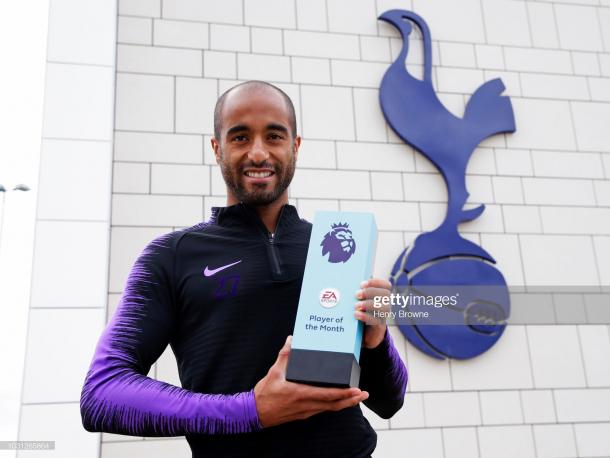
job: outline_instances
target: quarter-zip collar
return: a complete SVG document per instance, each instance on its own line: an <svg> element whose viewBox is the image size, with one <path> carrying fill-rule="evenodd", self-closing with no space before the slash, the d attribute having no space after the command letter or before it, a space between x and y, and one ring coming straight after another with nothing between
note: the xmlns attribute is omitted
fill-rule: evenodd
<svg viewBox="0 0 610 458"><path fill-rule="evenodd" d="M222 207L212 207L211 212L211 220L216 224L227 227L242 227L261 232L267 237L271 236L269 232L253 206L240 202L233 205ZM274 233L274 238L280 237L283 232L301 221L296 207L288 203L283 205L280 209L279 215Z"/></svg>
<svg viewBox="0 0 610 458"><path fill-rule="evenodd" d="M237 228L255 237L254 239L260 238L261 242L265 244L266 252L271 272L271 278L275 281L282 281L286 280L286 271L278 244L281 244L283 235L290 231L291 227L299 224L301 220L295 207L289 204L284 204L280 209L278 219L274 233L269 232L257 212L255 208L242 202L230 206L222 207L212 207L212 214L211 218L212 222L220 226L226 227Z"/></svg>

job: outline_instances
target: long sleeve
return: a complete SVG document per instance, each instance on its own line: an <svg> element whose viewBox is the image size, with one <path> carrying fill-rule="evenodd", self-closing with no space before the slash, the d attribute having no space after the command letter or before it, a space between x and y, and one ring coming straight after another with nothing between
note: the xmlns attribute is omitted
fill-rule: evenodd
<svg viewBox="0 0 610 458"><path fill-rule="evenodd" d="M361 367L360 388L369 392L369 398L363 403L382 418L390 418L402 407L408 379L407 369L395 347L388 327L387 326L384 338L378 346L372 349L362 348L359 362Z"/></svg>
<svg viewBox="0 0 610 458"><path fill-rule="evenodd" d="M142 436L178 436L195 433L238 433L255 431L262 428L259 422L253 391L230 394L206 394L193 392L146 376L150 368L166 348L176 327L176 310L173 291L173 262L172 233L167 233L150 242L140 254L131 270L118 307L99 339L82 389L80 403L82 422L85 429L92 432L104 432Z"/></svg>

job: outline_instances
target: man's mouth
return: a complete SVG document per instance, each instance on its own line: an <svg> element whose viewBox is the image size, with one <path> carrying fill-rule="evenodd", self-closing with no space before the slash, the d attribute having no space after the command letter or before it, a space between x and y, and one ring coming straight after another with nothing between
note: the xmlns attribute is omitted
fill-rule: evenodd
<svg viewBox="0 0 610 458"><path fill-rule="evenodd" d="M268 169L249 169L244 172L244 175L250 178L257 179L263 179L268 178L275 174L276 173L272 170Z"/></svg>

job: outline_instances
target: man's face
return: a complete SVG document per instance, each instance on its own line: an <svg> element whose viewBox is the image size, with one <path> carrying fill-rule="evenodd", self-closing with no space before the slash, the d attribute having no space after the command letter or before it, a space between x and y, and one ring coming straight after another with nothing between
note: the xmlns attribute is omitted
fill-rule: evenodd
<svg viewBox="0 0 610 458"><path fill-rule="evenodd" d="M220 139L212 139L212 145L230 195L232 194L236 200L252 205L268 205L283 196L287 199L287 189L294 174L300 137L292 138L289 111L281 94L270 87L239 87L227 95L221 115Z"/></svg>

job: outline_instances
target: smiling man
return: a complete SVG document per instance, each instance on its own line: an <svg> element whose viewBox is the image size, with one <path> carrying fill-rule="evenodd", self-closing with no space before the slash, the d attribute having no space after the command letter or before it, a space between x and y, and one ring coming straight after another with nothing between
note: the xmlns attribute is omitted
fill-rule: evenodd
<svg viewBox="0 0 610 458"><path fill-rule="evenodd" d="M213 207L210 220L163 235L150 242L137 259L129 275L119 306L101 336L80 397L83 426L88 430L140 436L185 436L195 457L369 457L376 447L376 434L360 410L360 401L383 418L390 418L402 405L408 377L384 321L373 317L373 297L390 294L390 283L384 279L368 279L359 286L355 317L366 323L360 360L361 376L359 388L325 388L287 382L285 374L312 224L300 218L295 207L288 203L288 187L293 177L301 139L297 134L295 111L290 98L278 88L265 82L250 81L231 88L218 99L214 114L214 137L211 143L227 187L227 206ZM176 357L182 388L145 376L169 343Z"/></svg>

